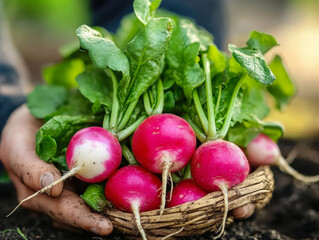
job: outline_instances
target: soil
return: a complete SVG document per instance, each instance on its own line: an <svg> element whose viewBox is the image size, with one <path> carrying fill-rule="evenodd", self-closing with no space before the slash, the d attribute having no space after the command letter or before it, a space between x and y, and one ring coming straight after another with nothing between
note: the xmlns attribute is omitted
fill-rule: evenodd
<svg viewBox="0 0 319 240"><path fill-rule="evenodd" d="M294 239L319 239L319 183L313 184L308 186L298 181L294 180L289 176L280 172L277 168L272 168L275 178L275 190L271 202L263 209L255 212L253 216L248 219L237 221L226 227L222 240L236 240L281 239L285 240ZM126 238L121 233L115 232L111 235L103 238L87 232L72 232L60 229L54 227L50 218L44 215L32 212L22 208L13 215L8 218L4 217L17 205L16 195L13 186L9 185L5 187L1 186L0 211L0 239L7 240L29 239L50 240L62 239L73 240L97 240L108 239L121 240ZM297 146L298 150L298 155L291 165L299 171L309 175L314 175L319 173L319 140L306 140L295 142L285 140L280 142L283 155L287 156L292 149ZM197 240L212 239L215 233L208 233L201 236L195 236L179 239L192 240Z"/></svg>

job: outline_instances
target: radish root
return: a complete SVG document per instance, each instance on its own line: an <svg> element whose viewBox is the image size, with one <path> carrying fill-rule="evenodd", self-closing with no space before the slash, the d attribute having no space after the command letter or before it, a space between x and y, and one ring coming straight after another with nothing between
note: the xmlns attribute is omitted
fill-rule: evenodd
<svg viewBox="0 0 319 240"><path fill-rule="evenodd" d="M170 187L171 185L170 190L169 201L171 201L173 192L173 184L174 184L171 172L169 171L168 175L170 180Z"/></svg>
<svg viewBox="0 0 319 240"><path fill-rule="evenodd" d="M213 238L213 239L217 239L221 237L223 235L226 223L228 211L228 192L227 185L225 184L220 184L219 187L223 194L224 198L224 211L222 223L218 230L217 231L218 235L214 237Z"/></svg>
<svg viewBox="0 0 319 240"><path fill-rule="evenodd" d="M290 164L294 161L294 159L298 156L299 148L298 146L295 146L289 153L286 159L286 162Z"/></svg>
<svg viewBox="0 0 319 240"><path fill-rule="evenodd" d="M8 217L12 215L23 203L29 200L46 191L50 189L59 183L62 182L68 178L72 176L73 176L79 172L82 166L77 166L73 168L68 172L60 178L55 181L52 183L43 188L26 198L21 201L20 202L6 217Z"/></svg>
<svg viewBox="0 0 319 240"><path fill-rule="evenodd" d="M140 207L139 203L135 202L133 204L132 202L131 208L134 215L135 220L136 224L137 227L140 233L143 240L147 240L146 234L142 226L140 218L140 213L139 211Z"/></svg>
<svg viewBox="0 0 319 240"><path fill-rule="evenodd" d="M179 233L183 231L185 227L184 225L182 228L177 231L170 234L162 238L162 240L164 240L174 236Z"/></svg>
<svg viewBox="0 0 319 240"><path fill-rule="evenodd" d="M280 169L282 171L290 175L296 179L301 181L307 184L313 183L319 181L319 175L311 176L306 176L298 172L289 165L285 159L281 156L280 156L276 162L275 165L277 165Z"/></svg>
<svg viewBox="0 0 319 240"><path fill-rule="evenodd" d="M168 175L169 177L171 167L173 163L169 160L170 161L165 161L163 162L162 171L162 183L161 200L160 211L160 215L161 217L165 208L166 200L167 183ZM172 188L171 186L171 190L172 192Z"/></svg>

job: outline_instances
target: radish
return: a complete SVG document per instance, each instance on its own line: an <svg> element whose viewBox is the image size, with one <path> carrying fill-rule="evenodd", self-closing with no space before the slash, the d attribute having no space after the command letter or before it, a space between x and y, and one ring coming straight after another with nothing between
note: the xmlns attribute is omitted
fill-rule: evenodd
<svg viewBox="0 0 319 240"><path fill-rule="evenodd" d="M75 176L85 182L94 183L103 181L111 175L119 166L121 161L122 153L121 147L117 139L108 131L100 127L88 127L79 131L71 138L66 153L66 160L68 168L76 174Z"/></svg>
<svg viewBox="0 0 319 240"><path fill-rule="evenodd" d="M279 148L276 142L275 142L265 134L260 134L250 142L247 147L247 157L250 164L255 167L262 165L275 165L279 167L282 171L305 183L311 183L319 181L319 175L313 176L305 176L301 174L291 167L283 157Z"/></svg>
<svg viewBox="0 0 319 240"><path fill-rule="evenodd" d="M120 210L128 212L133 212L135 219L137 227L143 239L147 239L144 231L141 224L140 217L140 212L148 211L158 209L161 201L159 196L158 191L161 185L161 181L157 176L150 172L140 166L125 166L114 173L108 180L105 187L105 194L106 198L112 202L114 206Z"/></svg>
<svg viewBox="0 0 319 240"><path fill-rule="evenodd" d="M207 54L203 54L202 57L205 74L206 106L207 117L202 107L196 88L193 92L193 99L199 120L201 124L201 129L195 122L190 121L197 135L201 142L205 142L196 150L191 162L191 173L195 183L201 188L209 192L221 190L224 197L224 211L222 223L218 235L214 238L219 238L223 234L226 222L228 211L228 189L244 181L249 173L250 167L245 155L241 149L236 145L230 142L222 140L226 136L230 126L235 106L235 101L241 85L245 78L246 74L243 74L238 81L232 93L228 108L221 127L217 128L215 118L215 111L218 110L220 102L220 93L215 107L211 77L211 67Z"/></svg>
<svg viewBox="0 0 319 240"><path fill-rule="evenodd" d="M182 118L172 114L157 114L149 117L142 122L136 130L133 136L132 143L132 149L137 161L146 169L154 173L162 173L162 183L161 200L160 215L164 211L166 199L166 188L168 175L171 179L171 173L182 169L191 159L196 148L196 136L191 126Z"/></svg>
<svg viewBox="0 0 319 240"><path fill-rule="evenodd" d="M74 175L78 178L86 182L92 183L101 182L110 176L120 165L122 154L121 146L115 137L108 131L100 127L88 127L80 130L71 137L66 153L66 160L69 171L57 180L28 197L22 200L18 205L8 216L9 216L24 202L46 191L61 182Z"/></svg>
<svg viewBox="0 0 319 240"><path fill-rule="evenodd" d="M185 179L178 183L174 188L171 199L172 200L168 201L167 205L169 208L185 203L198 200L199 199L205 196L207 193L196 185L193 180L193 179L189 178L191 179Z"/></svg>
<svg viewBox="0 0 319 240"><path fill-rule="evenodd" d="M203 189L209 192L221 190L224 196L224 212L223 221L220 230L220 234L216 238L220 237L223 233L226 221L228 210L228 189L244 181L249 173L249 164L244 153L242 151L238 146L230 142L222 140L214 140L203 144L197 149L191 163L191 173L196 184Z"/></svg>

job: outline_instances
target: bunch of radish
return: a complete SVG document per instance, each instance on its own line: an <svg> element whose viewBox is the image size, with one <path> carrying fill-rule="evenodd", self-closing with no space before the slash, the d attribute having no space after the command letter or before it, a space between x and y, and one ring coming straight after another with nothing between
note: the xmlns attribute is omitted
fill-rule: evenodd
<svg viewBox="0 0 319 240"><path fill-rule="evenodd" d="M11 214L24 202L44 192L73 175L86 183L105 183L105 197L119 210L133 213L136 226L143 239L147 239L140 217L141 212L158 209L159 220L167 207L172 207L199 199L211 192L221 191L224 201L221 225L215 238L219 238L224 232L228 211L228 190L245 181L251 169L260 165L276 165L299 180L310 183L319 181L319 176L307 177L293 170L284 160L276 143L265 134L266 127L281 137L283 132L276 125L267 125L263 120L268 113L268 106L263 95L270 93L281 107L294 95L294 87L285 70L280 58L276 58L268 65L263 55L278 44L271 35L252 31L246 47L240 48L229 44L230 57L217 49L210 34L191 21L175 15L170 18L167 12L164 17L156 17L155 11L161 1L135 0L133 5L137 20L128 24L133 28L128 31L122 29L114 35L82 25L77 30L81 49L67 55L59 67L51 69L52 76L60 75L58 79L50 79L49 85L35 89L28 97L28 106L34 116L46 120L36 135L36 151L40 158L68 170L61 178L21 201ZM83 68L77 77L67 82L72 74L79 71L79 64ZM293 90L288 94L288 89L282 90L282 81ZM64 65L66 70L56 75L56 69L63 69ZM54 99L42 99L46 94ZM277 76L279 84L272 85ZM129 15L125 22L133 20ZM257 137L251 140L251 132ZM241 216L238 210L235 215Z"/></svg>

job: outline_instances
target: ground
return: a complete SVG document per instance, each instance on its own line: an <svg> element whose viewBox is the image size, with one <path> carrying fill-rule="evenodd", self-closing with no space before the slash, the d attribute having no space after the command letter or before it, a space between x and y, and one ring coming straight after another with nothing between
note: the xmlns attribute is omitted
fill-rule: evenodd
<svg viewBox="0 0 319 240"><path fill-rule="evenodd" d="M284 240L289 239L319 239L319 183L313 184L308 186L295 180L273 167L275 179L275 190L271 202L263 209L258 211L250 218L246 220L236 221L227 227L224 235L220 240L239 240L280 239ZM20 209L13 215L8 218L4 218L17 204L16 196L12 186L7 191L1 193L0 204L0 240L7 240L29 239L50 240L62 239L73 240L96 240L109 239L120 240L125 238L121 233L115 232L110 236L103 238L89 233L81 232L76 233L54 228L50 218L40 214L34 213L24 209ZM298 145L298 156L291 165L301 172L311 175L319 174L319 141L306 141L294 142L285 140L280 142L280 146L285 157L294 146ZM191 240L199 240L210 239L215 235L210 232L202 236L195 236L180 239Z"/></svg>

